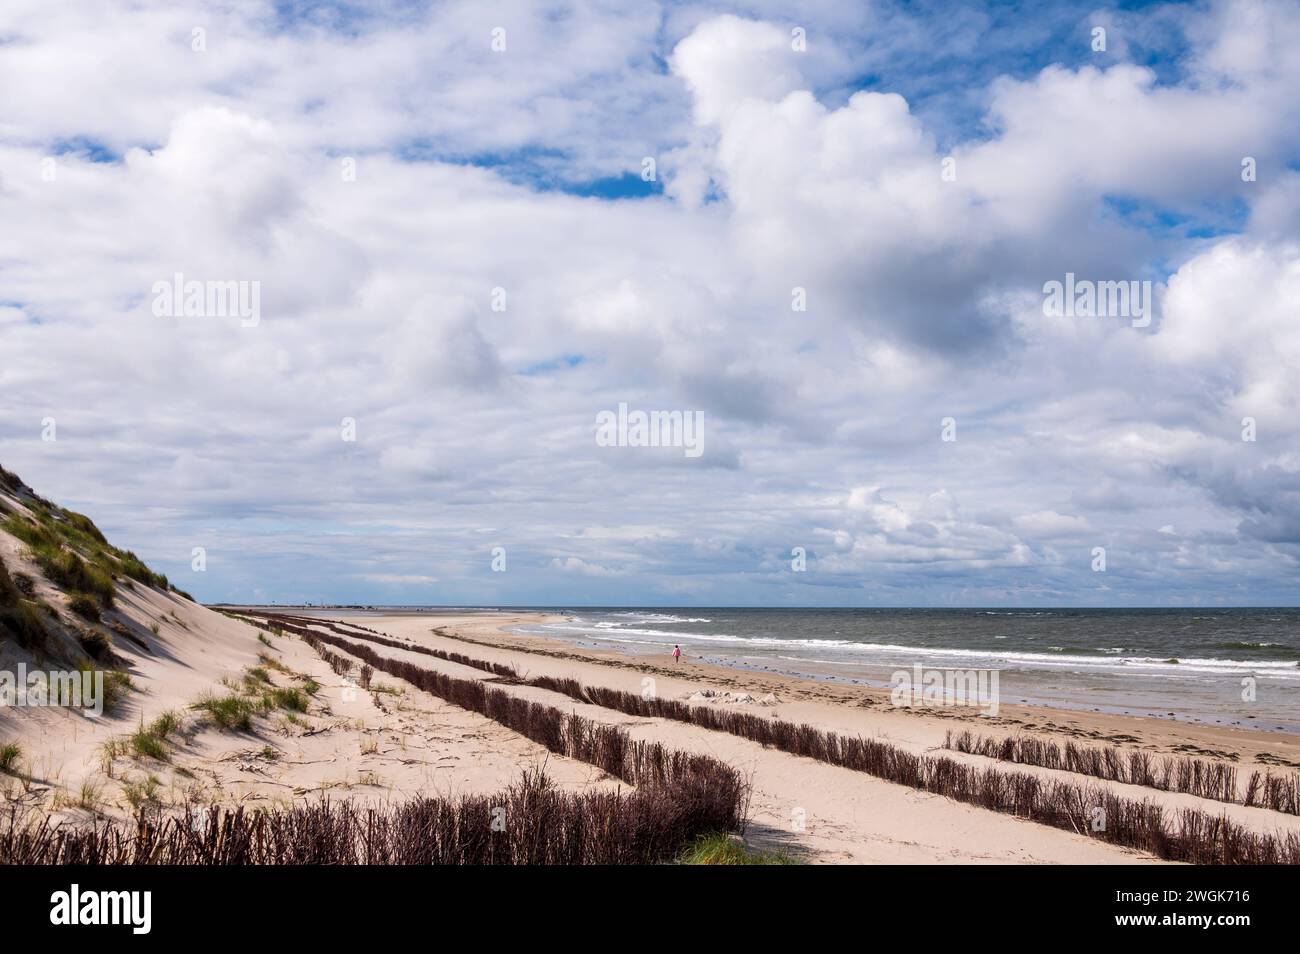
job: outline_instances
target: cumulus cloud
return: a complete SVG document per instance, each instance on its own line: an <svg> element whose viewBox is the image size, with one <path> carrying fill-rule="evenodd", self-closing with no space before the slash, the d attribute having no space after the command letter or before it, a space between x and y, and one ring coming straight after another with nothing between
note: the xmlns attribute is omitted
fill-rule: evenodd
<svg viewBox="0 0 1300 954"><path fill-rule="evenodd" d="M1231 3L1115 14L1111 53L1056 61L1049 28L1074 37L1080 24L1054 7L1041 30L998 28L970 11L925 22L904 7L812 8L800 25L761 5L568 9L568 5L379 5L349 17L274 15L257 4L201 15L165 4L95 4L95 15L53 17L45 4L18 2L0 13L0 83L19 94L0 123L0 389L0 459L45 493L93 514L122 543L183 579L192 545L209 548L208 575L182 584L201 598L526 603L846 603L1292 601L1300 547L1298 334L1300 211L1295 57L1300 5ZM1154 322L1045 316L1041 286L1064 276L1153 282ZM704 413L706 454L595 444L595 415L620 405ZM262 322L155 317L150 289L178 273L196 280L258 282ZM607 191L657 155L660 187L626 199ZM1104 582L1090 568L1095 545L1113 554ZM934 98L943 83L967 115L954 118ZM791 549L807 549L808 571L791 572ZM39 440L44 418L58 420L58 442ZM508 49L491 51L491 28L503 24ZM509 553L507 572L492 571L492 547ZM206 50L192 49L195 22L206 23ZM792 27L806 28L807 50L792 48ZM1242 158L1256 161L1257 180L1242 181Z"/></svg>

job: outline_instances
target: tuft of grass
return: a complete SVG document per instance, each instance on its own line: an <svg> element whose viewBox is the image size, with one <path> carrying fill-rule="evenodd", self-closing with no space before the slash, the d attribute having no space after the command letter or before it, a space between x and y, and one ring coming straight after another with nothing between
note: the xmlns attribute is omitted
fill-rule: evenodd
<svg viewBox="0 0 1300 954"><path fill-rule="evenodd" d="M293 671L287 666L278 660L263 653L258 656L259 663L268 669L285 674L293 675Z"/></svg>
<svg viewBox="0 0 1300 954"><path fill-rule="evenodd" d="M138 782L128 782L123 784L123 791L126 798L134 810L138 811L147 804L158 804L158 790L161 784L157 776L151 774L145 780Z"/></svg>
<svg viewBox="0 0 1300 954"><path fill-rule="evenodd" d="M254 712L253 704L243 697L234 694L222 697L206 697L190 707L205 712L210 716L219 728L226 730L251 731L252 725L251 719Z"/></svg>
<svg viewBox="0 0 1300 954"><path fill-rule="evenodd" d="M89 518L83 514L64 509L63 514L64 519L78 532L102 545L107 545L107 540L103 534Z"/></svg>
<svg viewBox="0 0 1300 954"><path fill-rule="evenodd" d="M20 758L22 754L22 750L20 744L16 742L11 742L0 746L0 771L9 774L13 774Z"/></svg>
<svg viewBox="0 0 1300 954"><path fill-rule="evenodd" d="M73 613L90 622L101 622L101 616L99 602L93 597L84 593L75 593L70 597L69 608Z"/></svg>
<svg viewBox="0 0 1300 954"><path fill-rule="evenodd" d="M159 622L155 621L150 623L149 629L152 634L156 636L160 634L160 626Z"/></svg>
<svg viewBox="0 0 1300 954"><path fill-rule="evenodd" d="M146 729L141 729L131 736L130 743L133 753L137 757L153 758L159 761L168 761L169 756L163 740L158 736Z"/></svg>
<svg viewBox="0 0 1300 954"><path fill-rule="evenodd" d="M39 522L16 514L11 514L3 521L3 529L20 540L35 552L41 550L55 551L60 546L60 538L50 527Z"/></svg>
<svg viewBox="0 0 1300 954"><path fill-rule="evenodd" d="M264 697L274 708L290 710L294 712L305 713L309 707L309 698L302 690L295 688L276 688L269 691Z"/></svg>
<svg viewBox="0 0 1300 954"><path fill-rule="evenodd" d="M166 590L168 586L167 576L151 571L132 551L125 551L117 554L122 573L128 577L144 584Z"/></svg>
<svg viewBox="0 0 1300 954"><path fill-rule="evenodd" d="M106 712L112 712L125 700L126 694L135 688L128 673L110 670L104 672L104 684L103 688L104 700L104 708ZM88 671L92 668L88 665L80 667L82 671Z"/></svg>
<svg viewBox="0 0 1300 954"><path fill-rule="evenodd" d="M797 863L783 852L771 852L752 848L740 840L724 833L719 833L700 837L679 855L676 863L687 865L791 865Z"/></svg>
<svg viewBox="0 0 1300 954"><path fill-rule="evenodd" d="M258 632L258 638L259 642L270 648L274 648L273 644L269 640L264 633Z"/></svg>
<svg viewBox="0 0 1300 954"><path fill-rule="evenodd" d="M25 597L24 592L10 576L5 564L0 559L0 636L11 636L22 648L30 650L44 647L47 639L47 632L34 603Z"/></svg>
<svg viewBox="0 0 1300 954"><path fill-rule="evenodd" d="M172 734L180 731L181 725L181 715L168 711L157 717L149 726L149 732L159 738L165 740Z"/></svg>
<svg viewBox="0 0 1300 954"><path fill-rule="evenodd" d="M104 607L110 607L114 604L115 589L111 575L99 567L88 563L71 550L64 549L54 550L39 548L33 551L37 562L51 581L76 594L86 594L98 598Z"/></svg>
<svg viewBox="0 0 1300 954"><path fill-rule="evenodd" d="M76 803L78 807L95 813L99 813L101 788L87 779L81 786Z"/></svg>
<svg viewBox="0 0 1300 954"><path fill-rule="evenodd" d="M101 751L106 770L110 774L108 767L114 759L129 755L131 749L129 737L111 737L102 744Z"/></svg>
<svg viewBox="0 0 1300 954"><path fill-rule="evenodd" d="M86 631L78 635L78 642L87 655L98 661L103 660L111 656L111 644L108 638L100 632Z"/></svg>

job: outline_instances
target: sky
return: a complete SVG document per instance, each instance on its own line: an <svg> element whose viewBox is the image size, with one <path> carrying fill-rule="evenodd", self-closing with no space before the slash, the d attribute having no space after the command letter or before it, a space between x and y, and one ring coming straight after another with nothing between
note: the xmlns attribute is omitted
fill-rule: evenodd
<svg viewBox="0 0 1300 954"><path fill-rule="evenodd" d="M92 516L108 535L203 601L459 605L1046 606L1280 605L1300 603L1300 3L1080 4L550 2L6 0L0 19L0 461L44 495ZM697 446L639 446L635 430L608 439L598 424L621 407L699 422ZM1066 315L1047 308L1048 287L1078 282L1137 282L1139 307ZM164 292L178 274L205 293L188 311ZM243 292L245 311L207 302L214 286Z"/></svg>

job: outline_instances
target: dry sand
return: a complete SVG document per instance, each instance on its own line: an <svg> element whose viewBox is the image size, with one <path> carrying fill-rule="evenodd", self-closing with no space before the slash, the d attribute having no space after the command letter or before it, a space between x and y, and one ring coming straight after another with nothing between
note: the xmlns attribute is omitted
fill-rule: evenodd
<svg viewBox="0 0 1300 954"><path fill-rule="evenodd" d="M136 688L118 713L92 720L58 709L0 709L0 741L18 740L25 754L19 776L0 776L0 796L75 819L102 813L124 818L148 779L156 779L154 796L167 806L193 797L272 806L321 797L395 803L413 795L494 792L516 780L525 768L540 766L563 788L620 785L588 765L562 758L480 716L456 708L381 673L371 693L349 686L296 636L270 637L267 647L254 627L173 595L141 587L122 592L111 618L143 634L143 645L117 640ZM1058 737L1141 746L1153 751L1233 757L1247 773L1259 764L1300 764L1300 743L1286 735L1119 716L1005 706L996 719L955 712L896 710L884 690L838 685L646 656L628 657L507 631L513 626L546 619L534 613L414 614L381 616L339 610L319 613L441 649L511 663L527 674L569 676L590 684L641 692L648 678L660 696L685 699L705 689L778 697L776 704L736 703L779 718L890 741L918 753L941 747L946 730L970 725L984 732L1030 731ZM713 755L743 770L753 784L751 841L815 862L973 863L1151 863L1154 859L1085 836L1018 820L679 722L632 717L530 687L510 685L507 690L625 728L635 737ZM321 685L305 715L279 711L257 717L254 733L222 732L190 707L205 694L223 694L259 665L281 686L300 685L306 676ZM111 739L123 739L164 712L182 713L187 728L164 761L106 752ZM1300 818L1115 784L1130 796L1217 810L1260 830L1300 829ZM424 656L377 648L465 678L491 679L482 672Z"/></svg>
<svg viewBox="0 0 1300 954"><path fill-rule="evenodd" d="M842 732L880 738L919 753L941 748L947 730L969 728L991 733L1027 732L1099 743L1137 745L1152 751L1234 758L1243 768L1300 762L1300 745L1293 736L1121 716L1004 706L996 719L950 710L916 711L891 707L886 690L838 685L687 662L675 665L669 655L626 657L613 652L581 649L570 643L507 632L516 625L546 621L536 614L420 614L333 616L437 648L514 664L524 674L566 676L588 683L641 693L648 678L662 697L686 699L704 689L749 694L757 700L771 692L781 701L771 706L748 705L771 716ZM1078 835L1000 815L807 759L768 749L739 738L667 720L634 718L529 687L510 687L514 691L625 728L635 736L715 755L749 773L753 784L753 841L783 846L820 862L1017 862L1118 863L1153 859ZM1220 812L1259 830L1300 829L1300 818L1114 783L1098 782L1132 797ZM484 678L480 672L409 653L409 658L465 677ZM987 765L989 760L952 753L954 757ZM1047 775L1064 774L1022 766L1021 770Z"/></svg>
<svg viewBox="0 0 1300 954"><path fill-rule="evenodd" d="M259 641L257 629L177 597L139 587L120 593L114 616L146 628L156 621L160 633L148 635L149 651L121 641L114 647L126 660L134 688L118 711L93 719L58 708L0 708L0 742L18 741L24 754L18 775L0 775L0 798L7 802L41 808L71 819L87 819L96 813L122 818L131 811L130 796L154 780L155 796L164 806L214 798L251 805L288 805L304 797L350 798L372 803L401 801L417 794L452 795L495 792L517 780L525 768L540 767L562 788L615 785L591 765L555 756L534 743L481 716L454 707L396 680L377 676L372 693L344 683L301 639L269 636L270 647ZM206 695L227 695L251 667L264 668L277 686L301 686L305 675L320 685L305 714L282 710L255 717L254 733L220 731L191 706ZM111 756L106 748L167 712L180 714L186 732L171 743L167 761L122 754ZM289 672L269 667L262 659L269 658Z"/></svg>

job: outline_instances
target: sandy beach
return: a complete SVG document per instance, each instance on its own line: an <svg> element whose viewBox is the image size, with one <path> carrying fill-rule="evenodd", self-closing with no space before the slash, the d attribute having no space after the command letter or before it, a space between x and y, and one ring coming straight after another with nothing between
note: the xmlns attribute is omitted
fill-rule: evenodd
<svg viewBox="0 0 1300 954"><path fill-rule="evenodd" d="M279 808L322 798L388 806L416 796L498 792L530 768L542 768L560 787L573 791L625 787L589 764L557 755L479 714L463 710L386 674L376 674L368 691L338 674L298 635L269 633L229 614L151 591L134 590L122 598L115 613L144 637L121 647L135 689L118 713L92 721L60 709L11 710L0 716L0 730L23 747L27 771L0 781L5 800L74 820L101 816L127 818L144 791L163 808L196 799ZM523 676L577 679L583 684L731 708L888 743L916 754L942 754L974 765L989 765L992 759L943 750L946 734L968 728L987 735L1023 735L1230 761L1244 773L1257 768L1288 771L1300 764L1300 740L1290 735L1238 728L1191 726L1166 720L1007 705L994 717L959 709L894 707L886 690L753 672L662 656L630 656L513 631L549 619L540 613L416 611L389 615L343 610L279 610L301 615L353 625L419 646L512 666ZM741 771L752 787L747 843L808 863L1006 863L1133 864L1156 861L1148 854L941 797L705 728L666 719L634 717L527 684L503 684L507 692L626 730L632 738L715 757ZM196 714L195 701L241 684L255 670L275 685L315 683L307 710L259 715L251 732L229 732ZM1259 832L1300 831L1300 817L1125 784L1092 780L1124 796L1176 809L1200 807ZM165 713L179 713L182 726L163 759L143 758L121 742ZM500 681L480 669L386 646L380 654L464 679ZM1017 770L1050 777L1070 774L1021 764Z"/></svg>
<svg viewBox="0 0 1300 954"><path fill-rule="evenodd" d="M1172 755L1194 754L1257 767L1300 765L1300 739L1283 733L1178 724L1163 720L1005 705L996 717L942 709L901 709L890 705L888 691L746 672L687 661L676 665L670 655L630 658L606 651L581 650L566 642L510 633L510 629L542 618L526 614L445 615L422 612L396 616L334 616L433 647L515 664L522 672L575 678L585 683L642 692L645 679L653 679L655 691L667 697L687 699L703 690L778 697L775 705L717 702L755 707L772 717L889 741L918 753L941 749L947 731L970 727L994 734L1031 733L1042 737L1121 745ZM698 728L660 720L637 720L588 705L577 711L624 725L636 736L712 753L748 772L754 785L753 816L756 840L794 848L814 861L934 863L1013 862L1111 863L1149 859L1096 841L964 806ZM1245 825L1300 831L1300 820L1265 810L1210 803ZM1206 807L1203 799L1117 784L1112 787L1174 807ZM517 690L543 699L547 694L526 687ZM482 675L457 666L458 675ZM988 762L978 757L956 755L974 762ZM1020 765L1021 770L1053 773Z"/></svg>

